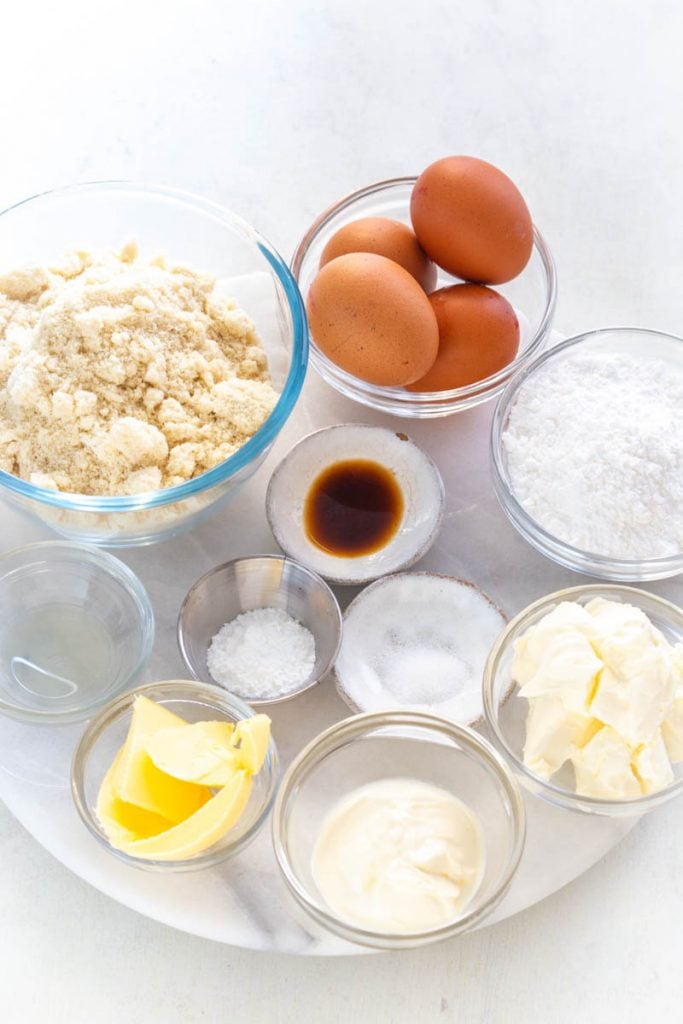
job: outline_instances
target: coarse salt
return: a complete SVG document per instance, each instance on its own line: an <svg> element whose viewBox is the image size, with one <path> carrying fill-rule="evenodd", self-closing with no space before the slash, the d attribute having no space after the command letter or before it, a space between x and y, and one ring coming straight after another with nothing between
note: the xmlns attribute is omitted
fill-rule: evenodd
<svg viewBox="0 0 683 1024"><path fill-rule="evenodd" d="M310 679L315 663L315 642L312 632L283 610L275 608L263 608L244 612L221 627L212 639L207 652L207 667L214 681L244 699L275 699L298 689Z"/></svg>

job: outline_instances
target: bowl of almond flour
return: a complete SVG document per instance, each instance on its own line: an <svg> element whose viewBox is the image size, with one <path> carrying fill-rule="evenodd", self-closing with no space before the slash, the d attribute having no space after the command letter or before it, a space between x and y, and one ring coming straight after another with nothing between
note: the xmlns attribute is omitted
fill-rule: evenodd
<svg viewBox="0 0 683 1024"><path fill-rule="evenodd" d="M521 535L544 555L573 570L616 581L645 581L674 576L683 570L683 339L660 332L637 328L609 328L570 338L547 352L511 382L499 401L492 424L491 449L493 485L504 512Z"/></svg>
<svg viewBox="0 0 683 1024"><path fill-rule="evenodd" d="M165 188L124 183L97 183L71 187L35 197L0 213L0 495L69 538L113 547L149 543L182 531L229 499L260 465L291 412L303 384L308 354L305 317L298 289L286 265L270 245L240 218L212 202Z"/></svg>

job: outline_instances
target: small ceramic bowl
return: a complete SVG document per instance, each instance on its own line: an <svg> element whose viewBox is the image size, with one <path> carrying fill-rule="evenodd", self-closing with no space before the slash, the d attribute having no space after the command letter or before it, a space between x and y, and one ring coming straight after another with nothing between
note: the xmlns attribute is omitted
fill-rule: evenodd
<svg viewBox="0 0 683 1024"><path fill-rule="evenodd" d="M324 380L342 394L366 406L403 417L432 418L450 415L487 401L499 394L513 375L525 367L543 349L551 329L556 301L556 273L553 258L539 230L534 227L534 245L529 263L518 277L496 288L514 307L520 323L520 344L516 359L496 373L470 385L439 392L414 392L398 387L380 387L353 376L334 364L316 345L315 338L311 337L311 364ZM332 235L346 224L365 217L387 217L410 225L410 199L416 177L402 177L374 183L345 196L320 214L300 241L292 260L292 271L305 300L318 269L322 251ZM437 288L459 283L457 278L439 270Z"/></svg>
<svg viewBox="0 0 683 1024"><path fill-rule="evenodd" d="M341 721L316 737L296 758L284 776L273 811L272 826L275 853L286 884L303 909L324 928L349 941L381 949L399 949L425 945L463 933L481 922L500 903L517 870L525 842L525 810L520 790L502 758L481 736L436 716L405 711L360 715ZM378 779L411 778L446 789L465 803L479 819L484 838L485 866L482 882L461 916L441 926L427 931L395 934L369 930L341 918L326 904L312 874L311 859L318 832L331 807L358 788Z"/></svg>
<svg viewBox="0 0 683 1024"><path fill-rule="evenodd" d="M76 809L87 829L108 852L125 863L142 869L167 873L187 871L213 866L237 854L255 837L268 816L278 783L278 759L275 744L271 738L266 758L259 772L253 776L252 788L246 808L234 826L216 843L204 852L184 860L166 861L137 858L112 847L95 811L98 792L103 779L124 742L131 723L133 703L139 695L162 705L189 722L206 721L225 721L234 723L252 716L254 712L246 704L217 687L190 681L172 680L148 684L129 692L107 706L88 725L77 746L72 763L71 790Z"/></svg>
<svg viewBox="0 0 683 1024"><path fill-rule="evenodd" d="M75 543L56 541L33 544L10 551L0 558L0 714L31 723L62 723L82 720L138 680L150 655L154 637L154 617L148 596L138 577L122 562L108 553Z"/></svg>
<svg viewBox="0 0 683 1024"><path fill-rule="evenodd" d="M313 633L315 643L315 662L309 677L297 688L275 698L264 696L249 696L249 704L257 706L288 700L304 692L322 679L330 669L338 652L341 636L341 614L337 600L327 584L315 573L290 559L274 555L264 555L238 559L218 566L197 580L188 593L180 610L177 627L178 644L185 663L195 679L216 685L207 668L207 652L212 639L222 626L244 612L265 608L282 609Z"/></svg>
<svg viewBox="0 0 683 1024"><path fill-rule="evenodd" d="M275 470L269 482L266 499L266 515L276 541L287 554L308 566L333 583L344 585L358 585L411 566L427 552L435 540L442 522L445 501L443 484L439 471L429 456L403 433L386 428L360 424L341 424L322 429L305 437L292 448ZM392 472L402 492L404 503L403 515L394 533L378 551L355 557L336 555L319 547L307 536L304 524L304 512L307 496L319 472L336 463L356 459L376 462Z"/></svg>
<svg viewBox="0 0 683 1024"><path fill-rule="evenodd" d="M481 679L488 652L508 620L500 609L472 583L442 574L426 572L406 572L382 578L361 591L345 609L343 639L334 669L339 696L355 712L374 712L396 708L437 714L463 725L476 726L483 721Z"/></svg>
<svg viewBox="0 0 683 1024"><path fill-rule="evenodd" d="M525 765L523 757L528 701L518 696L518 686L512 680L511 667L515 641L563 601L586 603L595 598L629 603L642 610L672 645L683 643L683 610L663 599L636 588L604 584L595 584L566 589L549 595L531 604L511 620L492 648L484 672L483 690L485 717L496 744L523 784L532 794L553 805L576 811L613 817L627 817L641 814L683 793L683 763L673 764L674 778L667 788L634 799L616 800L578 795L574 789L573 771L567 764L550 781L539 777Z"/></svg>

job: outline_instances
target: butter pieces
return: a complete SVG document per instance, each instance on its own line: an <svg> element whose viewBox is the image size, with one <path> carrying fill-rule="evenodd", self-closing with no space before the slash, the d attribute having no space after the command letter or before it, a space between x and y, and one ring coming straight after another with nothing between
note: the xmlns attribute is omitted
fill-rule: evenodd
<svg viewBox="0 0 683 1024"><path fill-rule="evenodd" d="M103 780L97 798L96 813L112 846L136 857L163 861L186 859L208 849L236 824L247 805L252 787L252 776L259 771L267 755L270 738L270 719L264 715L255 715L236 724L223 721L188 723L162 706L140 695L134 702L132 719L127 738Z"/></svg>
<svg viewBox="0 0 683 1024"><path fill-rule="evenodd" d="M674 779L670 761L683 761L683 647L672 646L641 610L629 604L596 598L584 606L573 602L560 603L516 641L512 667L513 678L520 686L520 695L529 700L524 757L525 764L539 776L548 780L568 761L574 765L577 794L608 799L630 799L665 788Z"/></svg>

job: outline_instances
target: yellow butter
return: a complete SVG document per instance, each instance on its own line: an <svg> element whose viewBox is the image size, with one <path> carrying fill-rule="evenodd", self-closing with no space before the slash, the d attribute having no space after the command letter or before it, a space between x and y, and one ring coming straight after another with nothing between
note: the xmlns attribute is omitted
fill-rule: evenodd
<svg viewBox="0 0 683 1024"><path fill-rule="evenodd" d="M262 766L267 754L270 740L270 718L264 714L258 714L249 718L239 721L235 727L233 743L240 743L236 753L239 766L245 769L252 774L256 774Z"/></svg>
<svg viewBox="0 0 683 1024"><path fill-rule="evenodd" d="M205 786L200 786L174 778L159 769L149 756L148 748L155 734L164 729L187 725L184 720L164 707L142 696L138 696L134 703L131 725L112 778L112 784L115 795L121 801L161 816L174 824L181 822L192 815L211 798L211 791Z"/></svg>
<svg viewBox="0 0 683 1024"><path fill-rule="evenodd" d="M130 842L157 834L172 827L172 823L163 817L120 800L115 794L112 783L115 772L120 761L121 750L104 778L99 791L96 806L96 813L99 820L113 844Z"/></svg>
<svg viewBox="0 0 683 1024"><path fill-rule="evenodd" d="M152 736L147 749L151 759L158 769L177 779L214 788L226 785L239 767L237 753L232 746L234 731L232 723L215 721L188 724L162 729Z"/></svg>
<svg viewBox="0 0 683 1024"><path fill-rule="evenodd" d="M118 837L112 840L112 845L135 857L163 861L181 860L195 856L216 843L239 819L247 805L251 791L252 783L251 777L242 769L234 773L229 783L190 817L166 831L154 836L133 841L122 840Z"/></svg>

